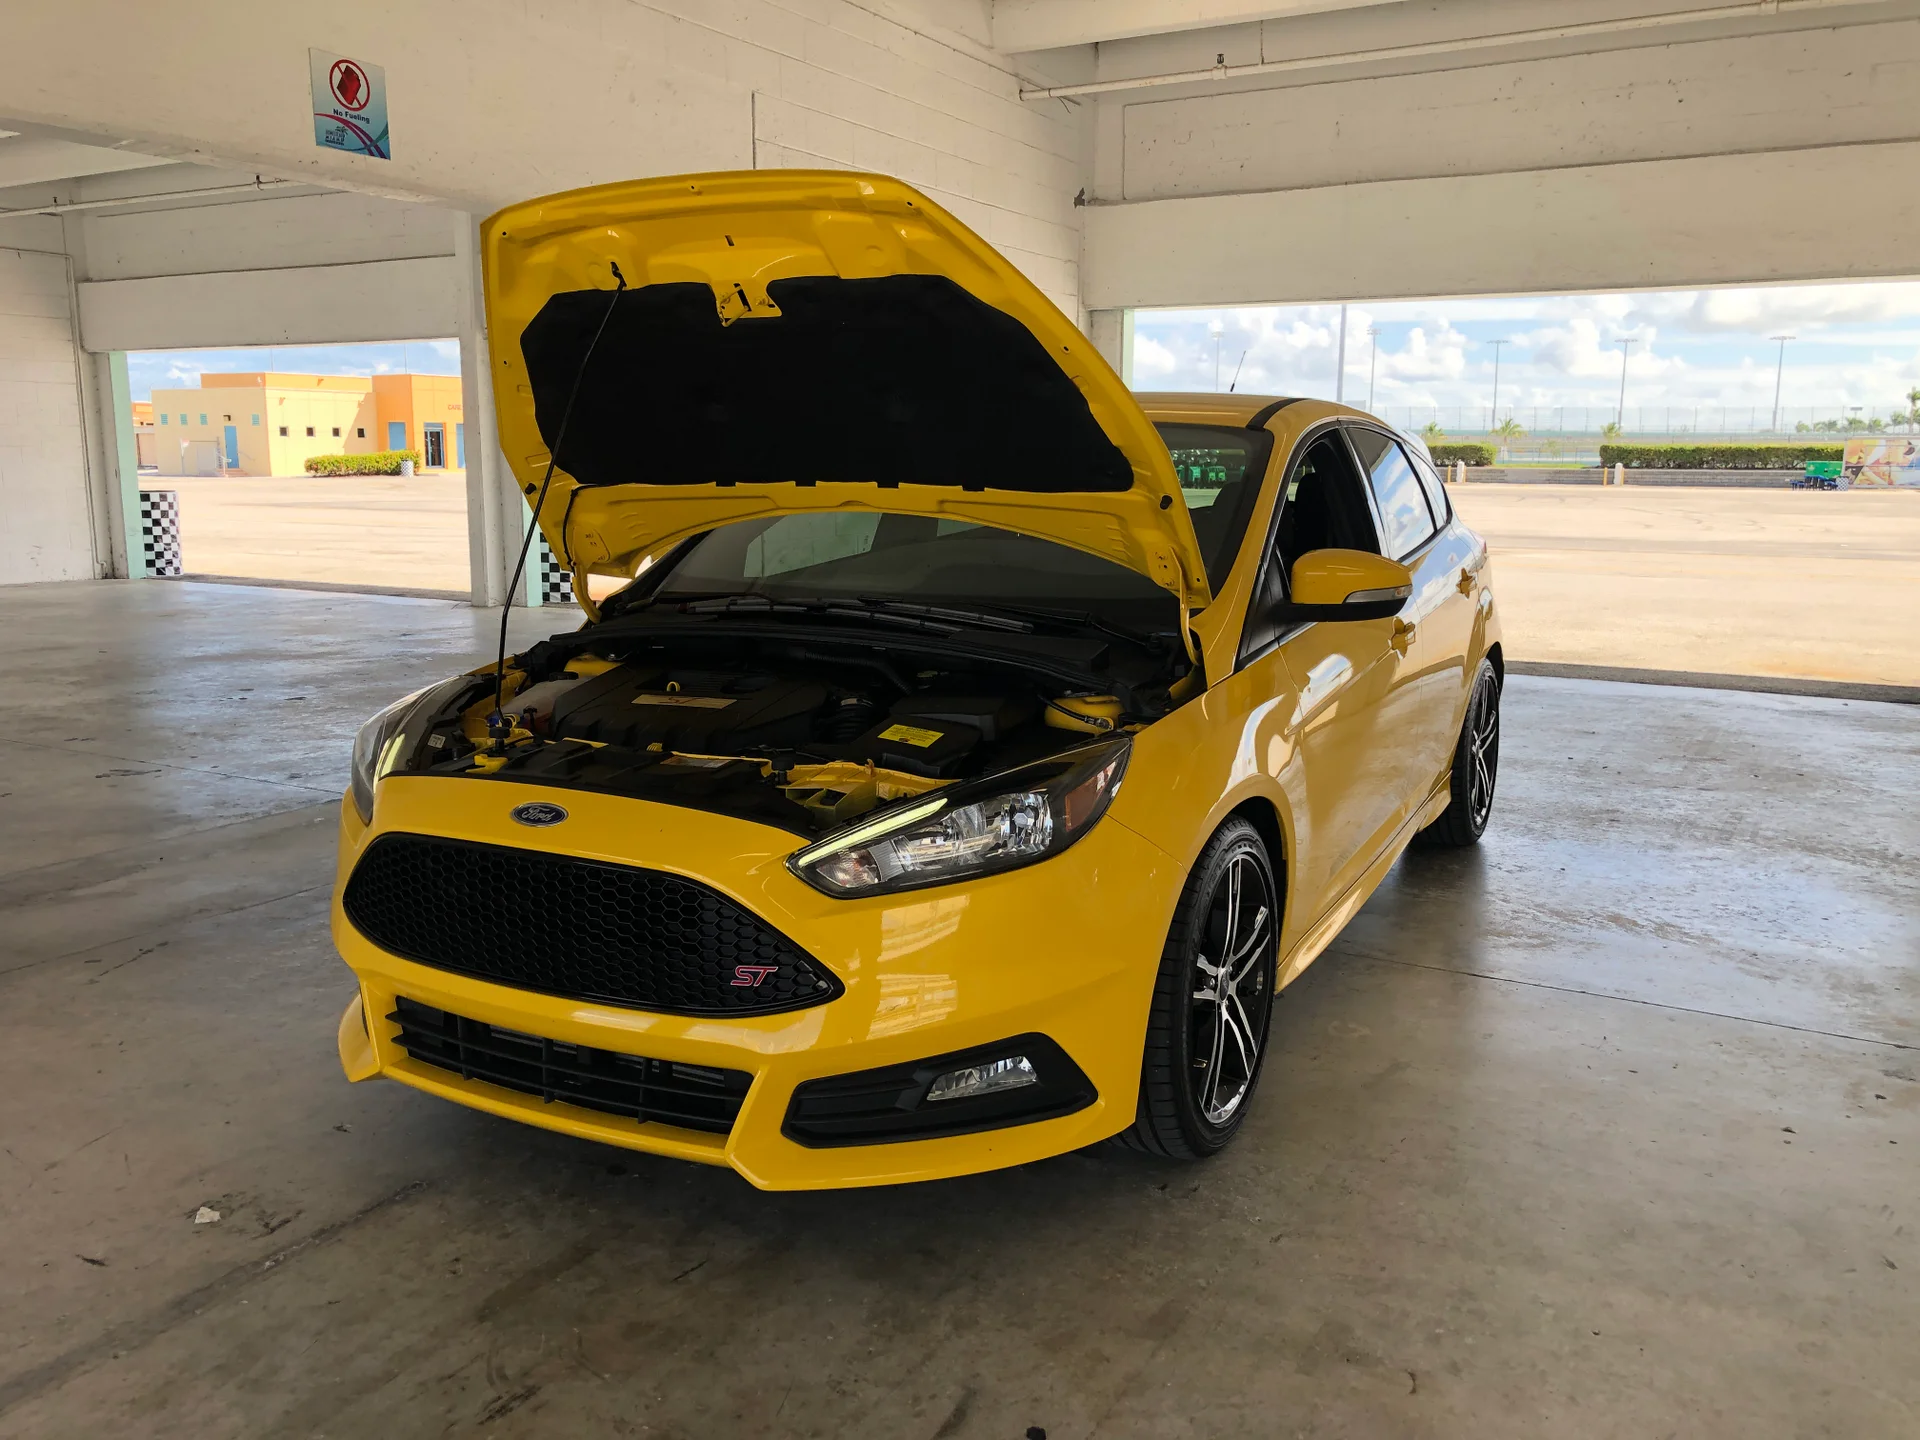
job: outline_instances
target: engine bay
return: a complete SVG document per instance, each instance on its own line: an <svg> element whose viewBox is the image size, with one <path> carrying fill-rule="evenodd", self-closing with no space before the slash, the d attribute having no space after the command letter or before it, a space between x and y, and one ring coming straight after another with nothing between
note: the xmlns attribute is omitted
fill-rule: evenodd
<svg viewBox="0 0 1920 1440"><path fill-rule="evenodd" d="M847 643L812 632L803 640L710 624L685 627L590 626L536 645L507 662L497 716L491 666L416 728L394 770L509 780L633 796L757 820L806 836L833 829L881 805L1057 754L1147 722L1176 703L1158 657L1105 643L1077 650L1085 676L1045 674L1061 667L941 653L943 647L909 643Z"/></svg>

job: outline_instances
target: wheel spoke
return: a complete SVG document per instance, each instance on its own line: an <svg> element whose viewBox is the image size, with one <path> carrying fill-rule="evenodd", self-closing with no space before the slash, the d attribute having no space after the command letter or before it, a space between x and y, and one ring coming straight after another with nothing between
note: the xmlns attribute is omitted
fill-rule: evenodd
<svg viewBox="0 0 1920 1440"><path fill-rule="evenodd" d="M1254 1035L1253 1025L1239 997L1235 995L1230 998L1230 1005L1226 1010L1240 1054L1243 1077L1251 1079L1259 1048ZM1237 1023L1232 1018L1238 1016Z"/></svg>
<svg viewBox="0 0 1920 1440"><path fill-rule="evenodd" d="M1214 1110L1219 1088L1227 1024L1225 1009L1216 1002L1214 1009L1214 1026L1207 1075L1203 1090L1201 1106L1203 1113L1210 1113Z"/></svg>
<svg viewBox="0 0 1920 1440"><path fill-rule="evenodd" d="M1244 979L1261 957L1261 943L1265 935L1269 914L1268 907L1263 904L1256 915L1247 941L1244 947L1224 962L1221 968L1229 973L1229 984L1236 986Z"/></svg>

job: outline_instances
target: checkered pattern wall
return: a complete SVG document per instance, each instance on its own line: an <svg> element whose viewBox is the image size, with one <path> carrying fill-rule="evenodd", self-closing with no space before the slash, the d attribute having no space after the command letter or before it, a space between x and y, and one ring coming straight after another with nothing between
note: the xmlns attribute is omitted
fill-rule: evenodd
<svg viewBox="0 0 1920 1440"><path fill-rule="evenodd" d="M550 549L543 534L536 537L539 565L537 577L541 604L545 606L574 604L574 598L570 574L562 568Z"/></svg>
<svg viewBox="0 0 1920 1440"><path fill-rule="evenodd" d="M140 525L145 573L150 576L168 576L183 573L178 496L174 490L143 490L139 491Z"/></svg>

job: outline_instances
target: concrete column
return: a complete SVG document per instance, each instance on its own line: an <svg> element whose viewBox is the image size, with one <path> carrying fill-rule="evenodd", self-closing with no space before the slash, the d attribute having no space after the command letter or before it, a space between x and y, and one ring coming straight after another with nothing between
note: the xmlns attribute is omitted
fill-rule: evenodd
<svg viewBox="0 0 1920 1440"><path fill-rule="evenodd" d="M499 447L492 378L492 353L486 328L477 216L455 213L455 252L463 270L465 294L459 336L467 452L466 472L472 604L487 607L507 603L506 591L531 512ZM526 604L527 586L524 581L511 603Z"/></svg>
<svg viewBox="0 0 1920 1440"><path fill-rule="evenodd" d="M105 399L108 414L100 417L105 459L105 504L103 516L110 575L126 578L146 578L140 516L137 444L131 416L130 386L126 352L116 351L91 358L100 377L95 392Z"/></svg>
<svg viewBox="0 0 1920 1440"><path fill-rule="evenodd" d="M1130 308L1088 311L1087 333L1097 349L1128 386L1132 386L1132 374L1135 314Z"/></svg>

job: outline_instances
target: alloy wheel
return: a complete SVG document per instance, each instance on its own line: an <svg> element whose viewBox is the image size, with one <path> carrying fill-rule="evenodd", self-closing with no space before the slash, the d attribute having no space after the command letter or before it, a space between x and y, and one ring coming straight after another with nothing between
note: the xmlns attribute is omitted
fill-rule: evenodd
<svg viewBox="0 0 1920 1440"><path fill-rule="evenodd" d="M1266 1039L1272 998L1269 973L1278 915L1270 877L1250 849L1234 853L1217 879L1194 964L1195 987L1189 1017L1190 1088L1196 1112L1212 1127L1228 1124L1252 1088Z"/></svg>
<svg viewBox="0 0 1920 1440"><path fill-rule="evenodd" d="M1469 779L1469 814L1475 832L1482 830L1490 817L1497 775L1499 740L1499 711L1497 686L1484 681L1476 690L1469 719L1468 746L1471 769Z"/></svg>

